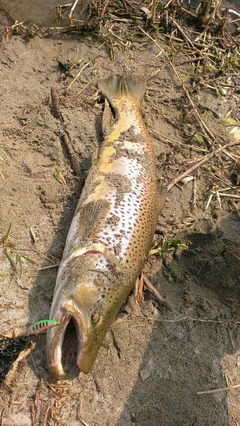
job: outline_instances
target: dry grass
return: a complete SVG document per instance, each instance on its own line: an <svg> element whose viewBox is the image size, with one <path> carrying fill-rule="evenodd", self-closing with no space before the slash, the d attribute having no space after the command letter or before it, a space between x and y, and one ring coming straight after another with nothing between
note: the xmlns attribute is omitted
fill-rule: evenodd
<svg viewBox="0 0 240 426"><path fill-rule="evenodd" d="M159 1L132 1L94 0L84 1L77 0L56 6L53 20L57 24L47 28L39 28L35 25L27 25L23 22L16 22L5 28L5 37L9 38L13 34L20 34L29 39L39 35L43 37L55 36L60 37L73 36L89 43L103 42L109 53L110 58L114 59L119 49L129 50L136 45L160 42L164 47L163 51L166 58L165 66L176 63L178 67L187 63L191 73L187 76L189 81L188 94L184 91L188 101L185 105L185 121L189 119L188 107L196 107L191 101L192 94L203 87L212 88L220 95L224 95L226 91L239 85L238 73L240 68L240 36L237 25L232 24L228 13L221 10L221 0L213 1L201 0L197 9L185 6L179 0Z"/></svg>

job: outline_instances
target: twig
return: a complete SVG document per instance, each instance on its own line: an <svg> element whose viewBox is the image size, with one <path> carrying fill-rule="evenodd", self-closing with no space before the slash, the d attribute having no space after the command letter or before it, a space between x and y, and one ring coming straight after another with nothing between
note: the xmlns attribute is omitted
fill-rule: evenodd
<svg viewBox="0 0 240 426"><path fill-rule="evenodd" d="M70 157L71 165L74 172L77 176L80 176L81 173L79 161L73 149L72 143L70 139L69 133L66 131L63 135L62 139L69 155Z"/></svg>
<svg viewBox="0 0 240 426"><path fill-rule="evenodd" d="M239 210L235 202L233 200L232 203L234 206L235 207L238 218L240 219L240 215Z"/></svg>
<svg viewBox="0 0 240 426"><path fill-rule="evenodd" d="M240 158L240 156L234 154L229 152L229 151L224 150L223 152L234 161L236 161L235 158Z"/></svg>
<svg viewBox="0 0 240 426"><path fill-rule="evenodd" d="M206 60L206 56L200 56L202 57L197 57L182 61L182 62L176 64L177 66L181 66L189 63L196 62L204 60Z"/></svg>
<svg viewBox="0 0 240 426"><path fill-rule="evenodd" d="M1 169L1 166L0 169L0 177L3 182L4 180L4 175ZM3 161L3 159L4 158L0 157L0 161Z"/></svg>
<svg viewBox="0 0 240 426"><path fill-rule="evenodd" d="M81 90L77 93L76 97L78 97L82 94L84 90L86 90L87 87L91 84L92 84L93 80L94 82L95 77L93 77Z"/></svg>
<svg viewBox="0 0 240 426"><path fill-rule="evenodd" d="M220 196L220 195L219 191L216 191L216 197L219 204L219 208L222 209L221 201Z"/></svg>
<svg viewBox="0 0 240 426"><path fill-rule="evenodd" d="M180 24L179 26L175 19L173 19L173 22L174 24L177 28L183 37L184 40L189 43L189 44L194 50L195 46L194 45L190 39L180 26Z"/></svg>
<svg viewBox="0 0 240 426"><path fill-rule="evenodd" d="M228 322L236 324L240 324L240 322L235 321L231 320L222 320L206 319L190 317L186 316L187 317L183 317L175 319L170 320L164 319L159 319L155 320L158 322L169 323L175 323L185 321L190 321L204 323L215 323L217 324L228 323Z"/></svg>
<svg viewBox="0 0 240 426"><path fill-rule="evenodd" d="M43 253L35 248L30 248L32 249L26 249L26 251L32 251L36 253L42 257L46 260L50 262L51 264L55 265L55 261L57 260L50 259L52 258L48 257ZM21 250L20 248L19 250Z"/></svg>
<svg viewBox="0 0 240 426"><path fill-rule="evenodd" d="M208 199L206 204L205 211L209 208L210 205L213 198L214 193L211 193Z"/></svg>
<svg viewBox="0 0 240 426"><path fill-rule="evenodd" d="M156 17L156 0L153 0L152 3L152 13L151 22L154 26L155 23Z"/></svg>
<svg viewBox="0 0 240 426"><path fill-rule="evenodd" d="M30 234L31 235L34 245L36 242L36 236L32 226L29 228Z"/></svg>
<svg viewBox="0 0 240 426"><path fill-rule="evenodd" d="M193 212L196 208L196 204L197 194L197 181L196 176L194 176L193 183L193 197L192 206Z"/></svg>
<svg viewBox="0 0 240 426"><path fill-rule="evenodd" d="M44 267L38 269L38 271L41 271L55 268L59 267L59 263L57 264L51 265Z"/></svg>
<svg viewBox="0 0 240 426"><path fill-rule="evenodd" d="M156 46L157 46L159 50L158 57L163 53L164 53L167 58L167 54L166 54L164 49L162 48L161 47L155 39L142 28L143 27L138 26L139 30L145 34L149 39L153 41ZM160 72L162 71L163 67L165 68L165 65L152 74L151 75L148 79L148 80L152 78L152 77L156 75ZM169 63L169 58L168 61L167 60L166 65Z"/></svg>
<svg viewBox="0 0 240 426"><path fill-rule="evenodd" d="M208 140L208 137L209 135L213 142L215 139L215 137L208 127L204 122L201 117L196 106L193 101L189 93L189 92L185 86L183 81L180 75L177 71L172 62L170 62L170 66L171 66L174 72L178 78L182 85L182 87L193 109L199 122L200 128L201 126L202 131Z"/></svg>
<svg viewBox="0 0 240 426"><path fill-rule="evenodd" d="M232 198L240 199L240 196L233 194L222 193L218 192L219 197L220 196Z"/></svg>
<svg viewBox="0 0 240 426"><path fill-rule="evenodd" d="M160 133L155 129L153 127L149 127L148 130L152 133L156 135L161 142L166 143L166 144L171 143L172 145L183 146L184 148L193 150L199 152L206 152L206 148L199 148L189 145L185 143L180 142L177 140L171 138L166 135L164 135Z"/></svg>
<svg viewBox="0 0 240 426"><path fill-rule="evenodd" d="M84 398L83 391L80 392L78 407L77 408L77 419L80 420L81 420L82 414L83 400Z"/></svg>
<svg viewBox="0 0 240 426"><path fill-rule="evenodd" d="M171 306L170 305L160 294L157 290L151 283L149 279L143 273L143 279L144 283L149 291L154 294L154 295L159 303L163 305L169 310L172 312L173 311Z"/></svg>
<svg viewBox="0 0 240 426"><path fill-rule="evenodd" d="M58 106L57 97L57 92L56 87L51 87L51 94L52 106L52 110L53 116L57 119L63 124L64 122L63 117L59 110Z"/></svg>
<svg viewBox="0 0 240 426"><path fill-rule="evenodd" d="M217 154L228 147L240 144L240 140L236 140L228 143L215 149L205 156L198 162L191 167L183 173L177 177L173 179L171 183L167 186L167 191L170 191L174 185L180 181L186 176L190 174L195 170L198 168L207 161L214 157Z"/></svg>
<svg viewBox="0 0 240 426"><path fill-rule="evenodd" d="M144 299L143 292L144 279L143 278L143 271L138 279L137 277L137 279L134 288L134 296L135 302L138 306Z"/></svg>
<svg viewBox="0 0 240 426"><path fill-rule="evenodd" d="M106 0L106 2L104 6L100 16L101 20L102 20L104 16L110 0Z"/></svg>
<svg viewBox="0 0 240 426"><path fill-rule="evenodd" d="M69 23L71 26L72 20L72 16L76 6L79 0L75 0L71 7L71 8L68 19L69 19Z"/></svg>
<svg viewBox="0 0 240 426"><path fill-rule="evenodd" d="M87 424L84 420L80 418L81 419L79 419L81 423L85 426L89 426L89 424Z"/></svg>
<svg viewBox="0 0 240 426"><path fill-rule="evenodd" d="M64 131L62 138L63 142L68 154L70 157L71 166L75 174L75 175L80 176L81 172L79 162L77 157L74 151L70 136L65 126L63 117L60 111L59 111L57 99L57 91L55 87L51 87L51 91L52 107L53 116L59 120L63 127Z"/></svg>
<svg viewBox="0 0 240 426"><path fill-rule="evenodd" d="M240 257L238 256L237 255L237 254L228 247L227 248L228 252L232 254L236 259L240 261Z"/></svg>
<svg viewBox="0 0 240 426"><path fill-rule="evenodd" d="M227 386L229 387L218 388L210 390L202 391L197 392L197 395L210 394L219 392L224 391L228 391L232 389L239 388L240 386L240 384L236 384L238 385Z"/></svg>
<svg viewBox="0 0 240 426"><path fill-rule="evenodd" d="M79 77L86 67L89 66L90 62L89 60L79 71L72 81L69 84L66 88L67 91L69 91L71 87L74 83Z"/></svg>

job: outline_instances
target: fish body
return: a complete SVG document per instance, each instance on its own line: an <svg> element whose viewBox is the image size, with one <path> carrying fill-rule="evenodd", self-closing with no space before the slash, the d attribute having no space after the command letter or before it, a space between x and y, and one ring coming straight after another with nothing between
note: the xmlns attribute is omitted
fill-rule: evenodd
<svg viewBox="0 0 240 426"><path fill-rule="evenodd" d="M99 82L99 88L107 100L103 121L105 137L95 161L90 169L69 230L62 259L59 267L50 316L59 325L48 330L47 335L47 353L49 372L58 379L65 375L62 363L62 345L67 324L72 319L76 327L78 343L77 365L82 372L88 373L92 367L104 338L109 328L140 274L150 249L160 210L161 201L159 194L155 158L149 135L140 113L140 105L145 92L145 81L135 77L113 76Z"/></svg>

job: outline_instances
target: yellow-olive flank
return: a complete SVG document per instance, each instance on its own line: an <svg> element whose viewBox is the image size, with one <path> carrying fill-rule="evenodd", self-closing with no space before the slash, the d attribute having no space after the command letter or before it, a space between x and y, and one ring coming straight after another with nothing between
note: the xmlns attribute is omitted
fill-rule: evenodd
<svg viewBox="0 0 240 426"><path fill-rule="evenodd" d="M103 117L103 132L105 137L95 161L90 169L69 230L62 259L59 268L52 304L50 318L61 325L50 328L47 333L47 355L49 371L56 378L64 377L65 373L62 364L62 348L66 327L71 319L75 324L78 341L77 365L82 372L89 373L107 332L141 272L149 252L164 196L159 195L155 158L150 138L140 112L140 107L146 88L145 81L138 77L130 76L112 76L99 82L99 89L106 99Z"/></svg>

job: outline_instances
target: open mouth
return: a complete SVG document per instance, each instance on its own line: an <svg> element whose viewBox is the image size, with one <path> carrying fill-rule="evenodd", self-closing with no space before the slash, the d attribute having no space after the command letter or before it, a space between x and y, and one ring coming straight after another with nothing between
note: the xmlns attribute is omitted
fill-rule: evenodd
<svg viewBox="0 0 240 426"><path fill-rule="evenodd" d="M68 303L70 304L65 305L65 309L67 310L67 326L72 319L73 324L74 324L77 337L78 348L77 355L77 365L79 366L82 353L83 343L83 337L84 327L85 325L82 317L78 310L73 306L75 305ZM66 328L65 331L66 333Z"/></svg>
<svg viewBox="0 0 240 426"><path fill-rule="evenodd" d="M77 357L76 361L78 366L79 366L82 353L83 341L83 322L77 309L70 303L69 303L64 306L66 312L63 316L59 325L53 329L48 330L48 339L50 347L48 351L49 355L49 370L52 376L56 378L64 378L66 375L62 363L62 358L64 341L66 333L68 327L71 322L74 324L77 338L77 342L78 348L77 353Z"/></svg>

